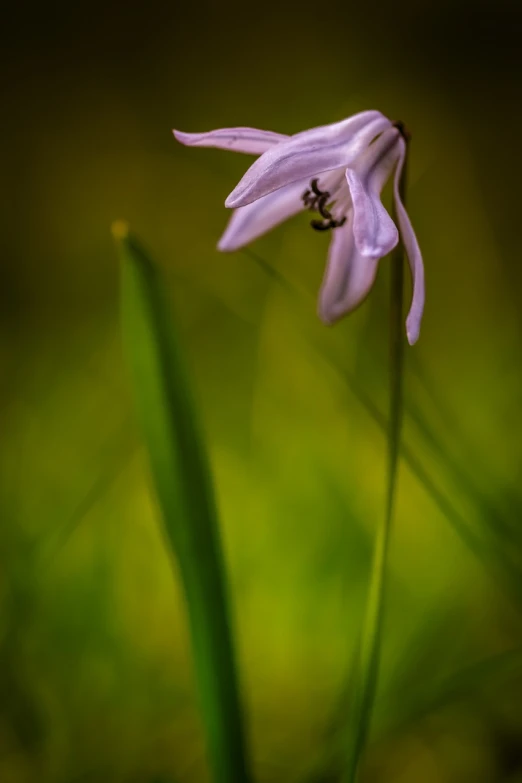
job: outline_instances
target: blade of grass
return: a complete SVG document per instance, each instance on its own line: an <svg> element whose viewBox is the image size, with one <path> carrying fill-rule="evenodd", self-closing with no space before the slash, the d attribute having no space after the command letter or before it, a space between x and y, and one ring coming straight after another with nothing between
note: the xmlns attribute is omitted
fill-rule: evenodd
<svg viewBox="0 0 522 783"><path fill-rule="evenodd" d="M499 653L473 663L449 675L430 683L419 689L415 689L390 696L389 701L394 697L393 716L379 734L383 736L402 731L408 726L414 725L426 716L446 707L461 698L468 698L482 689L503 687L515 677L519 678L522 670L522 651L519 647Z"/></svg>
<svg viewBox="0 0 522 783"><path fill-rule="evenodd" d="M378 741L397 736L411 728L417 727L422 720L452 705L460 699L469 699L471 695L490 689L506 687L514 677L519 677L522 670L522 649L514 648L507 651L499 653L465 666L448 675L426 684L419 688L413 687L390 693L379 702L380 709L386 711L389 715L377 729ZM310 766L295 777L297 783L335 783L341 779L342 760L346 743L344 732L339 730Z"/></svg>
<svg viewBox="0 0 522 783"><path fill-rule="evenodd" d="M404 441L401 445L401 457L463 542L484 566L492 579L516 609L521 610L521 579L508 560L507 554L498 547L492 548L491 544L457 509L451 500L437 485L413 450ZM342 380L350 391L378 426L381 431L386 434L388 427L387 417L381 411L357 380L356 376L345 369L337 357L324 350L324 341L319 342L315 335L309 338L311 343L317 351ZM290 281L277 271L270 275L279 282L282 278L285 289L290 292L294 300L300 303L306 297L306 309L308 313L316 311L312 297L301 291ZM271 269L269 262L252 252L241 251L266 271L267 267ZM410 414L409 407L405 405L405 413Z"/></svg>
<svg viewBox="0 0 522 783"><path fill-rule="evenodd" d="M162 276L124 224L116 224L113 228L121 260L122 290L121 296L123 341L133 388L136 410L147 449L154 487L161 511L167 545L178 566L185 595L191 635L195 674L198 687L210 764L215 783L246 783L250 781L228 604L225 575L216 510L207 458L195 416L193 404L170 312Z"/></svg>

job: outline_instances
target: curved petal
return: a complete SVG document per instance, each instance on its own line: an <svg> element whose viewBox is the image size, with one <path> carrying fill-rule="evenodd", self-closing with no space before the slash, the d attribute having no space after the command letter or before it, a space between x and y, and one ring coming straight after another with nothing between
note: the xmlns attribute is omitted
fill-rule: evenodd
<svg viewBox="0 0 522 783"><path fill-rule="evenodd" d="M347 170L346 174L354 210L354 236L357 247L361 255L367 258L379 259L386 255L397 245L399 237L397 228L380 199L380 194L371 193L366 187L364 182L354 170Z"/></svg>
<svg viewBox="0 0 522 783"><path fill-rule="evenodd" d="M261 154L277 144L287 140L289 136L270 131L261 130L245 127L219 129L201 133L187 133L173 129L174 137L181 143L188 146L213 147L250 154Z"/></svg>
<svg viewBox="0 0 522 783"><path fill-rule="evenodd" d="M225 205L231 208L244 206L269 193L298 180L307 180L319 173L339 168L345 168L353 162L376 136L390 126L390 121L377 111L367 111L335 124L324 126L299 133L268 151L255 161L226 200Z"/></svg>
<svg viewBox="0 0 522 783"><path fill-rule="evenodd" d="M306 208L301 198L307 183L301 181L282 188L259 199L253 203L235 210L222 237L218 244L218 249L227 252L234 251L253 241L273 228L280 223Z"/></svg>
<svg viewBox="0 0 522 783"><path fill-rule="evenodd" d="M374 142L357 162L355 168L346 170L346 175L354 210L354 239L359 252L365 257L377 259L386 255L397 245L399 238L398 230L393 221L381 202L380 194L400 155L400 134L396 128L391 128L384 133Z"/></svg>
<svg viewBox="0 0 522 783"><path fill-rule="evenodd" d="M425 295L424 267L421 251L407 212L401 200L399 190L399 183L406 156L406 147L404 142L401 138L400 155L394 178L394 200L402 241L405 248L411 270L413 290L411 306L406 321L406 329L408 341L411 346L418 340L424 307Z"/></svg>
<svg viewBox="0 0 522 783"><path fill-rule="evenodd" d="M364 257L358 252L354 241L353 230L353 213L350 213L347 222L341 227L333 230L333 236L330 244L326 269L319 297L318 315L326 324L331 324L356 309L365 299L374 283L378 267L378 260Z"/></svg>

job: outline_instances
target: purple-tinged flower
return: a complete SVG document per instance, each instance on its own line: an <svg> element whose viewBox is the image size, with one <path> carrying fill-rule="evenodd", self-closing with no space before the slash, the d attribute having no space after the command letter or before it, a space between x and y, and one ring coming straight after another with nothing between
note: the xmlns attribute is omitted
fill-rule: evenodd
<svg viewBox="0 0 522 783"><path fill-rule="evenodd" d="M406 323L408 341L412 344L418 339L424 303L424 269L419 245L399 193L399 184L406 155L406 144L401 125L393 123L378 111L366 111L337 123L311 129L291 136L243 127L216 130L205 133L185 133L174 130L175 139L189 146L216 147L259 156L226 200L225 205L235 211L217 247L222 251L234 251L253 241L286 219L305 209L316 211L321 218L312 221L313 228L321 231L332 230L326 270L319 297L319 315L324 322L330 324L357 308L367 296L375 280L379 261L398 244L400 234L410 265L413 282L413 297ZM398 229L381 202L381 192L393 173L393 195L398 223Z"/></svg>

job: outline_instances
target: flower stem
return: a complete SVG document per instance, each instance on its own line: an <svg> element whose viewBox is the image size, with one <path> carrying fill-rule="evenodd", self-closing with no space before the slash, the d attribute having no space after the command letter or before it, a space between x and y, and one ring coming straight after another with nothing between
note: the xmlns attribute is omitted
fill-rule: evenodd
<svg viewBox="0 0 522 783"><path fill-rule="evenodd" d="M391 264L390 338L390 396L388 442L388 475L384 515L376 533L368 594L359 652L352 710L352 732L348 742L348 751L342 783L356 783L360 761L367 739L378 680L387 570L387 560L396 489L399 457L402 413L403 347L403 298L404 252L400 243L392 255ZM399 188L403 204L405 199L407 168L407 151Z"/></svg>

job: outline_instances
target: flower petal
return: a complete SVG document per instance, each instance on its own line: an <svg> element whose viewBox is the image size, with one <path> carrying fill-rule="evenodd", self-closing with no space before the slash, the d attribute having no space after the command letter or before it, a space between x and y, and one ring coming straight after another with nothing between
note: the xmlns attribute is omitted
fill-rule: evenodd
<svg viewBox="0 0 522 783"><path fill-rule="evenodd" d="M353 213L350 213L346 222L342 227L334 229L328 255L327 266L319 296L319 316L326 324L331 324L354 310L361 304L368 294L375 280L378 267L378 259L367 258L362 256L356 248L353 232Z"/></svg>
<svg viewBox="0 0 522 783"><path fill-rule="evenodd" d="M174 137L181 143L190 146L211 147L220 148L250 154L261 154L276 145L288 139L288 135L245 127L219 129L201 133L187 133L173 129Z"/></svg>
<svg viewBox="0 0 522 783"><path fill-rule="evenodd" d="M412 346L418 339L423 312L425 299L424 267L421 251L407 212L401 200L399 190L399 184L406 154L406 147L404 142L401 138L401 151L394 178L394 195L395 207L402 241L405 248L411 270L413 290L411 306L406 321L406 329L408 341Z"/></svg>
<svg viewBox="0 0 522 783"><path fill-rule="evenodd" d="M337 123L312 129L297 134L266 152L250 167L225 202L226 206L232 208L244 206L284 186L301 179L307 180L319 173L349 166L375 137L391 125L390 121L377 111L367 111Z"/></svg>
<svg viewBox="0 0 522 783"><path fill-rule="evenodd" d="M390 128L376 140L356 163L354 168L347 169L346 175L354 210L354 236L356 245L362 256L378 259L386 255L397 245L399 238L398 230L393 221L381 202L380 195L385 183L397 162L400 155L400 134L396 128Z"/></svg>
<svg viewBox="0 0 522 783"><path fill-rule="evenodd" d="M284 187L259 199L253 203L235 210L223 235L218 244L218 249L227 252L234 251L256 239L276 226L305 208L302 198L307 182L300 181Z"/></svg>

